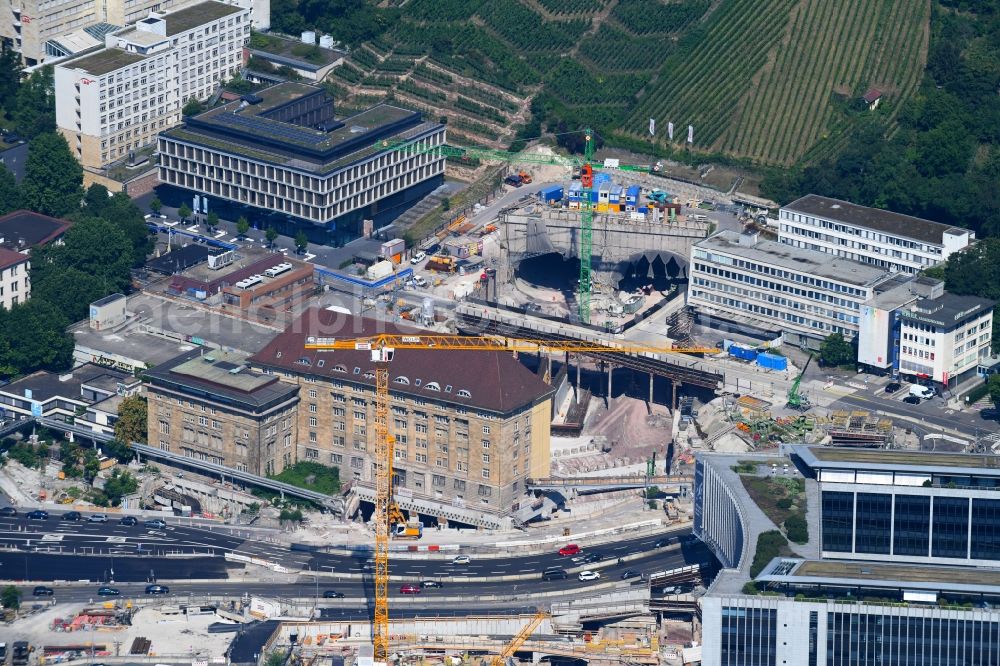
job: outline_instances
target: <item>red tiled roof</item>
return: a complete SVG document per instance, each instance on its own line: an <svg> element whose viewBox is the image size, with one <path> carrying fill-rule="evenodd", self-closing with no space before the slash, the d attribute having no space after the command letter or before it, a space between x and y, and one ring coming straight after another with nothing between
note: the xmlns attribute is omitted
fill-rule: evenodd
<svg viewBox="0 0 1000 666"><path fill-rule="evenodd" d="M399 350L390 366L390 391L404 393L430 400L443 401L496 412L505 413L530 405L551 395L555 391L508 352L421 350ZM347 315L318 308L310 308L259 352L250 358L252 364L273 369L365 384L374 385L374 375L364 376L375 369L368 352L355 350L324 352L304 349L307 336L349 338L364 337L379 333L401 333L420 332L415 328L397 326L381 321ZM470 392L470 397L460 397L459 392L464 390ZM402 377L408 380L408 385L395 380ZM439 390L426 388L434 383L438 384Z"/></svg>
<svg viewBox="0 0 1000 666"><path fill-rule="evenodd" d="M25 262L29 261L28 255L8 249L0 247L0 270Z"/></svg>
<svg viewBox="0 0 1000 666"><path fill-rule="evenodd" d="M882 91L876 88L870 88L863 96L864 101L869 104L879 99L883 95Z"/></svg>

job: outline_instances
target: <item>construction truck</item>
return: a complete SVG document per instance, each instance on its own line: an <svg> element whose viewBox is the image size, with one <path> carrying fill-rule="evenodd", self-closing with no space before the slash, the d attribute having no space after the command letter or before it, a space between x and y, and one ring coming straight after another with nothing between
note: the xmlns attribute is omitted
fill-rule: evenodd
<svg viewBox="0 0 1000 666"><path fill-rule="evenodd" d="M522 184L526 185L532 183L532 178L529 173L521 170L518 174Z"/></svg>
<svg viewBox="0 0 1000 666"><path fill-rule="evenodd" d="M800 385L806 371L814 355L810 354L800 374L796 378L788 392L787 397L787 407L804 411L810 408L811 404L808 398L800 393Z"/></svg>
<svg viewBox="0 0 1000 666"><path fill-rule="evenodd" d="M395 530L394 537L398 539L420 539L422 536L422 525L419 520L411 520L404 524L399 524L395 525Z"/></svg>

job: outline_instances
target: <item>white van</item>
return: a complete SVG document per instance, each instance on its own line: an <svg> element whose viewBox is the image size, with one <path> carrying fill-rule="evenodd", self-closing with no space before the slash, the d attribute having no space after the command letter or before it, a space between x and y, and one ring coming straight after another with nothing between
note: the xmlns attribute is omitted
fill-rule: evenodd
<svg viewBox="0 0 1000 666"><path fill-rule="evenodd" d="M934 390L925 386L914 384L909 387L909 395L922 399L928 399L934 397L936 394Z"/></svg>

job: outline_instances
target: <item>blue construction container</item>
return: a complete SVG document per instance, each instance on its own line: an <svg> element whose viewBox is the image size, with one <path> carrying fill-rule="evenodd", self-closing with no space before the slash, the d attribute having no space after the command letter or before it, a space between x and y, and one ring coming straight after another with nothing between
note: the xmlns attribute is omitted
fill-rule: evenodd
<svg viewBox="0 0 1000 666"><path fill-rule="evenodd" d="M781 371L786 370L788 365L788 362L786 357L775 354L765 353L760 353L757 357L756 361L758 365L764 368Z"/></svg>
<svg viewBox="0 0 1000 666"><path fill-rule="evenodd" d="M626 193L626 204L634 206L638 204L638 200L641 192L640 186L636 185L632 185L627 188Z"/></svg>
<svg viewBox="0 0 1000 666"><path fill-rule="evenodd" d="M539 199L544 202L561 201L563 198L564 191L562 185L551 185L539 191Z"/></svg>
<svg viewBox="0 0 1000 666"><path fill-rule="evenodd" d="M624 203L623 198L623 186L615 184L611 187L609 199L610 204L620 204Z"/></svg>
<svg viewBox="0 0 1000 666"><path fill-rule="evenodd" d="M758 352L754 349L743 347L736 345L731 345L728 351L729 355L739 360L753 361L758 357Z"/></svg>
<svg viewBox="0 0 1000 666"><path fill-rule="evenodd" d="M600 172L594 174L594 189L599 189L603 186L610 188L612 183L612 179L611 174Z"/></svg>

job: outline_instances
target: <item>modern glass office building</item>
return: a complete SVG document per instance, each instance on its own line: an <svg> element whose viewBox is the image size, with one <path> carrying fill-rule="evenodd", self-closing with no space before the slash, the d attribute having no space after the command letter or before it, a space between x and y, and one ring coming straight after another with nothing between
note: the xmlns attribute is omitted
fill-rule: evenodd
<svg viewBox="0 0 1000 666"><path fill-rule="evenodd" d="M1000 571L977 571L965 568L956 576L954 567L812 561L780 558L771 562L756 581L770 596L708 595L702 599L703 635L702 666L994 666L1000 663L1000 613L992 608L1000 602Z"/></svg>
<svg viewBox="0 0 1000 666"><path fill-rule="evenodd" d="M996 456L793 446L795 458L815 473L821 492L821 553L824 558L996 566L1000 559L1000 471Z"/></svg>

